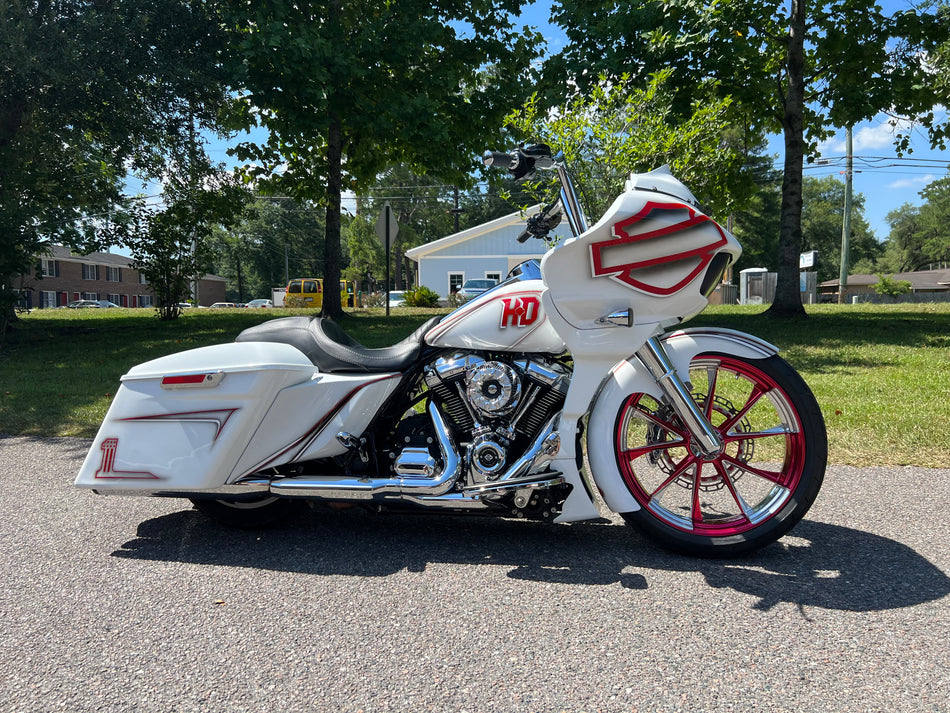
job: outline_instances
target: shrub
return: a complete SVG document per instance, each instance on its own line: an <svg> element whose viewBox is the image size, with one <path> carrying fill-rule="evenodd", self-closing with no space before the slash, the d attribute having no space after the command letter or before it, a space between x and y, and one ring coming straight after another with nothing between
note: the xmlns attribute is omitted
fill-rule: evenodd
<svg viewBox="0 0 950 713"><path fill-rule="evenodd" d="M305 308L307 304L302 296L295 294L286 294L284 300L284 306L288 308Z"/></svg>
<svg viewBox="0 0 950 713"><path fill-rule="evenodd" d="M383 307L386 303L386 297L384 292L364 292L361 297L362 307Z"/></svg>
<svg viewBox="0 0 950 713"><path fill-rule="evenodd" d="M429 288L421 285L417 289L405 292L405 300L407 305L411 307L424 307L429 308L439 306L439 295Z"/></svg>
<svg viewBox="0 0 950 713"><path fill-rule="evenodd" d="M896 280L883 274L878 274L879 282L872 287L876 293L895 298L912 290L912 283L908 281Z"/></svg>

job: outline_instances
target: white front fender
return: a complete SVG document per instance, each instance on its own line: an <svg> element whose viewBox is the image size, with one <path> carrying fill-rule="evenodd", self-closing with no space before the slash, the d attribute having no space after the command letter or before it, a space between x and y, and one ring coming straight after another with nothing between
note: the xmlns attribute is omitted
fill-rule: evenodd
<svg viewBox="0 0 950 713"><path fill-rule="evenodd" d="M618 467L615 441L616 421L623 402L631 393L645 393L659 399L663 394L654 379L634 355L613 368L603 383L592 405L587 430L587 454L592 478L607 505L614 513L636 511L640 507L625 485ZM695 328L682 330L662 336L661 341L670 360L683 380L688 380L689 363L698 355L713 352L727 354L750 359L765 359L778 353L777 347L757 338L737 331L713 328Z"/></svg>

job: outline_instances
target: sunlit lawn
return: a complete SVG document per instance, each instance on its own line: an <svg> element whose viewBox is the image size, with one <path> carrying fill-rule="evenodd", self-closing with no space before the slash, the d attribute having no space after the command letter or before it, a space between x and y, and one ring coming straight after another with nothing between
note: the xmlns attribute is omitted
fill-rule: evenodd
<svg viewBox="0 0 950 713"><path fill-rule="evenodd" d="M761 307L714 307L687 325L717 325L752 333L780 347L783 355L803 374L818 398L828 426L831 463L860 465L905 464L940 467L947 466L950 438L950 304L888 306L813 306L806 320L788 322L764 318ZM184 349L230 341L243 329L264 320L306 311L276 310L188 310L177 321L160 322L151 310L35 310L14 328L0 354L0 434L93 436L124 373L136 363ZM355 311L342 324L351 335L368 346L384 346L399 340L439 311L398 308L387 319L383 309Z"/></svg>

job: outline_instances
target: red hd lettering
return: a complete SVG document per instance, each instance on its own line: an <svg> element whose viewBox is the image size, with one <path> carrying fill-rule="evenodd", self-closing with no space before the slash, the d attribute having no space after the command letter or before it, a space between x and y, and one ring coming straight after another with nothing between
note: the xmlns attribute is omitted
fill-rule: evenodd
<svg viewBox="0 0 950 713"><path fill-rule="evenodd" d="M502 298L503 306L500 327L505 328L510 326L517 327L528 327L537 320L540 313L540 302L536 296L525 296L524 297Z"/></svg>

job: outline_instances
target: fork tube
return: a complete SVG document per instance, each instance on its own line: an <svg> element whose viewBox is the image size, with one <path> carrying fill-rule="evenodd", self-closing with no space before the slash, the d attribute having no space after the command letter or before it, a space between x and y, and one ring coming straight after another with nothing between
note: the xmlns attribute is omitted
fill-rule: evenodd
<svg viewBox="0 0 950 713"><path fill-rule="evenodd" d="M703 451L702 455L710 455L719 454L724 444L719 434L702 412L674 368L657 337L651 337L636 353L641 362L646 366L693 437L698 445Z"/></svg>
<svg viewBox="0 0 950 713"><path fill-rule="evenodd" d="M560 197L572 231L575 237L579 236L587 230L587 222L573 180L562 159L557 165L557 172L561 185Z"/></svg>

